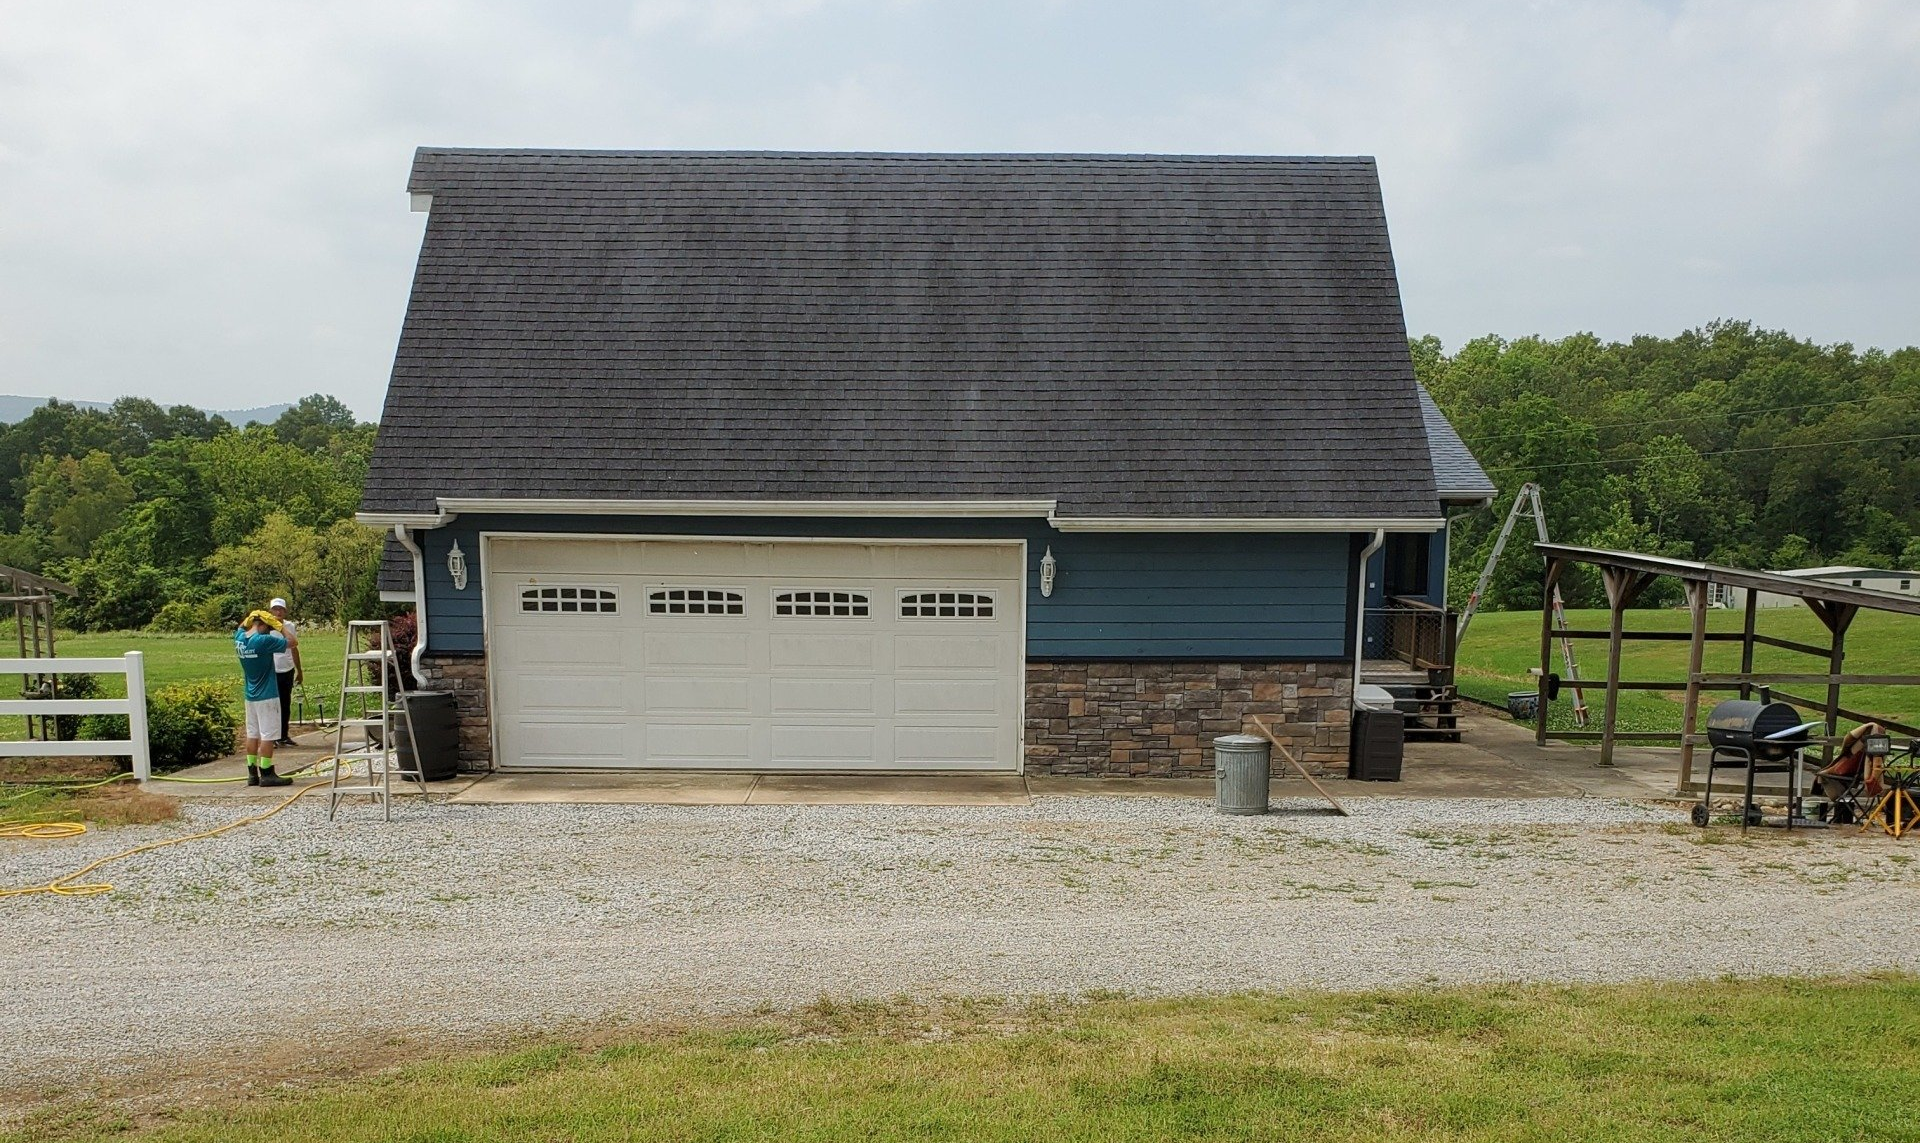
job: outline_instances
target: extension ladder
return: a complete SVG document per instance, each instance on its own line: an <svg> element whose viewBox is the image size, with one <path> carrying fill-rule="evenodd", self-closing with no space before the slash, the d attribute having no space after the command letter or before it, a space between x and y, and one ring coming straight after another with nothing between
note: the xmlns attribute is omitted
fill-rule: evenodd
<svg viewBox="0 0 1920 1143"><path fill-rule="evenodd" d="M1523 516L1533 519L1540 544L1549 542L1549 532L1538 483L1528 482L1521 486L1490 553L1479 579L1458 619L1455 634L1456 645L1463 639L1483 597L1493 579L1498 563L1518 520ZM1550 607L1553 627L1558 632L1567 681L1571 686L1574 699L1573 713L1577 727L1588 726L1589 715L1570 637L1560 589L1556 583L1546 604ZM1546 680L1542 678L1539 702L1546 703Z"/></svg>
<svg viewBox="0 0 1920 1143"><path fill-rule="evenodd" d="M404 780L419 782L424 792L424 777L419 768L419 754L407 703L406 674L393 647L391 628L386 620L348 622L334 749L335 762L329 801L329 821L333 819L343 798L365 795L381 805L386 820L391 821L392 780L396 773ZM412 761L403 767L395 731L404 732ZM349 727L360 731L358 744L346 741Z"/></svg>

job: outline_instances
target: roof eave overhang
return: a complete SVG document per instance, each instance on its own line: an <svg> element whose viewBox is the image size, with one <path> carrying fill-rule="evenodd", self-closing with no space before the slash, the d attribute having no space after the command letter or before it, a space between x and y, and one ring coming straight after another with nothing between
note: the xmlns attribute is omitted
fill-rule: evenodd
<svg viewBox="0 0 1920 1143"><path fill-rule="evenodd" d="M629 516L746 516L788 518L852 517L909 519L922 518L1039 518L1062 532L1209 532L1232 531L1295 532L1434 532L1446 526L1442 517L1222 517L1200 516L1060 516L1056 500L995 499L985 500L825 500L681 499L663 500L494 498L439 498L439 512L360 512L357 521L375 527L435 528L465 514Z"/></svg>

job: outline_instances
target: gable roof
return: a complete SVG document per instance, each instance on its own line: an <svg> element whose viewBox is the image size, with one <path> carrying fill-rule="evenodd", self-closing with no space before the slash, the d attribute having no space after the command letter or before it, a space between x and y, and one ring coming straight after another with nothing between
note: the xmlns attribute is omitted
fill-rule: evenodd
<svg viewBox="0 0 1920 1143"><path fill-rule="evenodd" d="M421 149L409 189L432 198L429 219L364 497L367 514L427 513L446 500L1050 500L1059 516L1433 520L1439 507L1374 164L1366 158L486 151Z"/></svg>
<svg viewBox="0 0 1920 1143"><path fill-rule="evenodd" d="M1496 496L1499 491L1422 384L1418 394L1438 496L1443 501L1480 501Z"/></svg>

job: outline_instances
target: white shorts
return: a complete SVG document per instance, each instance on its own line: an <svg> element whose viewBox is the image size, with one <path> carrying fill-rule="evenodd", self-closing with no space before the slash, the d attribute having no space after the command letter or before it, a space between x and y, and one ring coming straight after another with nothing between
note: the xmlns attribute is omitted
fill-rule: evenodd
<svg viewBox="0 0 1920 1143"><path fill-rule="evenodd" d="M266 700L245 702L245 738L264 740L270 742L278 740L281 733L279 702L277 698Z"/></svg>

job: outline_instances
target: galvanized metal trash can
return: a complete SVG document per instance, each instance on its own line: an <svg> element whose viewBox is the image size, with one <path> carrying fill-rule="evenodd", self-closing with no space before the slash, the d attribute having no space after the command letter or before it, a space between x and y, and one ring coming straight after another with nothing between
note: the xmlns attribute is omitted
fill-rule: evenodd
<svg viewBox="0 0 1920 1143"><path fill-rule="evenodd" d="M1235 734L1213 738L1216 784L1216 812L1233 815L1261 815L1269 812L1269 784L1271 765L1271 744L1264 738L1251 735Z"/></svg>

